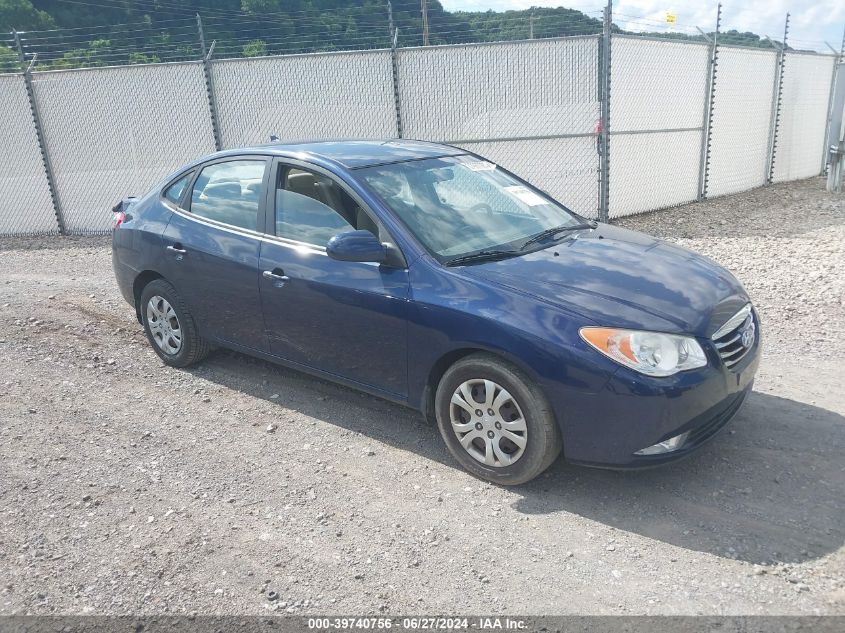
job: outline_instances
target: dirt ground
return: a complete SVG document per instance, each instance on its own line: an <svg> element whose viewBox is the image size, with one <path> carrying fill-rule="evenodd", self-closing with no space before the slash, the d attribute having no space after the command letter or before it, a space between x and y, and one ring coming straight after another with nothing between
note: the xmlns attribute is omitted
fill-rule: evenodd
<svg viewBox="0 0 845 633"><path fill-rule="evenodd" d="M734 271L752 295L762 317L765 352L754 392L728 430L692 458L657 470L621 473L578 468L558 461L541 479L509 490L475 480L452 462L436 430L413 411L239 354L221 351L190 371L166 368L153 353L113 281L108 238L0 238L0 614L296 613L703 614L845 614L845 308L845 197L825 193L821 179L811 179L620 221L707 254Z"/></svg>

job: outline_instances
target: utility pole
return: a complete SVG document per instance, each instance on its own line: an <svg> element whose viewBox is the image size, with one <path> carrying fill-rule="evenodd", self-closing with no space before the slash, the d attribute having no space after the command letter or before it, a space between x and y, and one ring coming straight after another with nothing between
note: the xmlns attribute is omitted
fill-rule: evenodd
<svg viewBox="0 0 845 633"><path fill-rule="evenodd" d="M842 58L845 54L845 29L843 29L843 35L841 44L840 49L840 58Z"/></svg>
<svg viewBox="0 0 845 633"><path fill-rule="evenodd" d="M843 34L842 41L840 47L840 51L839 55L840 59L845 58L845 29L843 29Z"/></svg>
<svg viewBox="0 0 845 633"><path fill-rule="evenodd" d="M421 6L422 23L423 41L423 46L429 46L429 28L427 6L427 0L420 0Z"/></svg>
<svg viewBox="0 0 845 633"><path fill-rule="evenodd" d="M25 67L25 56L23 50L21 41L18 32L15 30L13 30L13 35L17 53L18 53L18 61L22 68Z"/></svg>
<svg viewBox="0 0 845 633"><path fill-rule="evenodd" d="M529 20L529 39L534 39L534 24L535 16L533 10L532 11Z"/></svg>

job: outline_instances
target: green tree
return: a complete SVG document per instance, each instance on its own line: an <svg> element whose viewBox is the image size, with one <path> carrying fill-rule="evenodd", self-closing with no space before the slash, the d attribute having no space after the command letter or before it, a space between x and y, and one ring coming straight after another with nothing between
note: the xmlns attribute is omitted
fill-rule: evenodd
<svg viewBox="0 0 845 633"><path fill-rule="evenodd" d="M773 42L767 38L762 38L757 34L750 32L739 32L733 29L719 34L719 43L725 45L731 45L729 44L766 48L775 48Z"/></svg>
<svg viewBox="0 0 845 633"><path fill-rule="evenodd" d="M47 65L51 68L56 69L101 66L119 64L121 59L116 58L111 49L111 41L106 39L90 41L87 48L78 48L70 50L63 54L61 58L54 60Z"/></svg>
<svg viewBox="0 0 845 633"><path fill-rule="evenodd" d="M385 0L193 0L183 3L160 0L117 0L80 2L65 0L0 0L0 33L13 27L22 30L46 30L61 27L58 31L33 36L25 44L28 57L37 52L40 67L128 63L130 50L135 52L130 63L142 63L148 59L171 61L199 58L199 47L192 12L202 14L206 44L216 41L214 56L220 58L390 46ZM602 33L602 20L573 9L542 7L524 10L492 11L446 11L438 0L428 0L429 34L430 44L452 44L523 39L530 37L545 38ZM422 45L422 25L419 2L415 0L393 0L393 13L401 47ZM721 43L772 48L773 43L751 32L728 31L719 35ZM669 39L705 41L702 36L668 32L649 34ZM84 33L95 33L86 43ZM624 33L617 25L613 32Z"/></svg>
<svg viewBox="0 0 845 633"><path fill-rule="evenodd" d="M276 13L281 11L280 0L241 0L241 9L244 13L253 14L257 14Z"/></svg>
<svg viewBox="0 0 845 633"><path fill-rule="evenodd" d="M113 57L111 49L111 40L107 39L99 39L89 42L88 49L88 58L90 66L102 66L114 64L120 61Z"/></svg>
<svg viewBox="0 0 845 633"><path fill-rule="evenodd" d="M265 42L261 40L252 40L243 46L242 53L243 57L258 57L267 55L267 46Z"/></svg>
<svg viewBox="0 0 845 633"><path fill-rule="evenodd" d="M9 32L13 30L38 30L55 28L56 24L53 19L47 12L36 9L29 0L0 0L0 31Z"/></svg>
<svg viewBox="0 0 845 633"><path fill-rule="evenodd" d="M8 73L21 71L18 56L14 50L5 46L0 46L0 73Z"/></svg>
<svg viewBox="0 0 845 633"><path fill-rule="evenodd" d="M53 69L60 69L84 67L88 66L89 55L87 49L73 49L64 53L61 58L56 59L49 63L49 67Z"/></svg>
<svg viewBox="0 0 845 633"><path fill-rule="evenodd" d="M129 53L128 58L128 64L140 64L157 63L161 61L159 57L155 55L148 55L134 51Z"/></svg>

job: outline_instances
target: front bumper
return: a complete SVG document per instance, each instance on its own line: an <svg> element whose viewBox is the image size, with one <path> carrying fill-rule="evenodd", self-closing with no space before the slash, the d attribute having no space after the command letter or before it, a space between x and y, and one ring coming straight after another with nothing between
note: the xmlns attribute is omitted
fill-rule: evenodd
<svg viewBox="0 0 845 633"><path fill-rule="evenodd" d="M698 370L683 372L668 378L651 378L623 368L617 371L602 391L594 395L580 394L576 397L551 390L553 405L562 431L565 460L589 466L624 469L655 466L685 457L711 439L734 417L752 389L760 358L761 348L759 337L754 346L738 365L731 369L725 368L714 349L707 349L708 365ZM652 455L637 455L636 452L685 432L690 432L683 444L674 451Z"/></svg>

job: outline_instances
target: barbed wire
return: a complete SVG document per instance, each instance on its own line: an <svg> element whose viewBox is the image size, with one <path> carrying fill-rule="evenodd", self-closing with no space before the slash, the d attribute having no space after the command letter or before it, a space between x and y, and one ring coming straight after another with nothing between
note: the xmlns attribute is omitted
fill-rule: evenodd
<svg viewBox="0 0 845 633"><path fill-rule="evenodd" d="M110 25L103 25L96 27L92 25L81 27L58 27L54 29L48 29L36 30L32 29L26 30L18 30L18 34L34 34L82 31L96 31L97 28L103 28L141 26L149 26L150 24L161 25L172 23L189 21L195 24L195 18L184 17L184 18L165 19L161 20L152 18L146 20L135 22Z"/></svg>
<svg viewBox="0 0 845 633"><path fill-rule="evenodd" d="M387 25L387 3L383 16L374 13L371 6L355 6L352 13L347 6L334 12L311 9L250 14L239 10L202 8L202 20L207 45L216 40L215 54L217 58L290 54L325 51L364 50L390 47L392 39ZM144 20L96 26L19 31L18 36L25 59L38 58L41 68L169 61L197 60L201 52L195 9L170 0L150 0L149 11L164 9L185 15L160 20L148 15ZM510 11L480 15L474 12L449 12L429 21L428 40L432 45L473 43L593 35L601 33L603 9L575 10L566 14L563 24L559 13L549 13L550 9L537 8L530 13ZM697 26L657 19L653 15L637 15L628 12L613 14L614 25L622 35L637 37L656 37L679 41L703 41L707 39ZM422 45L424 37L418 0L393 0L392 5L398 29L398 43L403 46ZM57 0L63 3L124 12L127 6L118 0ZM790 47L799 49L810 48L823 52L828 46L821 40L790 39ZM748 45L764 48L778 44L766 36L754 34L759 40L750 40ZM17 45L13 34L0 34L0 46L14 50Z"/></svg>
<svg viewBox="0 0 845 633"><path fill-rule="evenodd" d="M210 35L221 29L224 38L218 45L229 48L260 41L269 46L282 46L285 50L320 41L320 45L328 48L349 47L364 43L371 44L374 39L384 42L385 46L389 45L389 34L386 26L359 27L351 31L335 31L335 38L327 41L324 37L333 30L328 24L320 24L320 30L313 33L296 33L281 36L270 33L257 33L251 28L242 28L247 25L252 26L251 20L219 24L213 19L206 21L206 29ZM51 31L49 35L32 36L24 33L20 41L28 53L58 54L62 49L82 47L93 42L108 40L117 35L127 35L131 24L114 24L98 31L74 32L68 35L60 31ZM432 36L436 38L456 38L468 41L482 37L486 39L502 37L506 31L516 25L528 28L528 21L523 17L505 17L481 30L468 25L462 28L433 29ZM112 47L99 53L100 57L132 52L156 53L155 46L170 47L196 43L196 26L183 23L181 27L164 30L160 36L167 39L152 46L137 46L133 45ZM552 29L554 35L592 34L598 31L600 25L584 16L578 23ZM399 32L405 39L421 35L421 30L413 27ZM535 28L540 36L547 36L542 18L536 18ZM88 59L98 54L95 48L87 55L68 55L65 59ZM142 23L145 31L157 31L154 25ZM508 32L512 39L524 35L518 32Z"/></svg>

